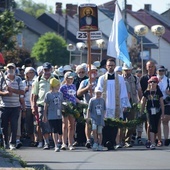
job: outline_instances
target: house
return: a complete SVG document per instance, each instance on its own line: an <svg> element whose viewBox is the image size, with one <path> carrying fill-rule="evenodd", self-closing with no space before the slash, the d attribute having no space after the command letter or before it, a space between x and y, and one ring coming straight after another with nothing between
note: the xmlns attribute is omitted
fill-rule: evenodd
<svg viewBox="0 0 170 170"><path fill-rule="evenodd" d="M163 65L167 68L170 68L170 63L167 62L167 57L170 50L170 21L162 15L160 15L157 13L151 10L151 5L149 4L150 5L145 5L143 9L136 11L137 12L132 11L132 5L127 5L125 10L122 11L123 15L126 18L125 23L126 23L129 34L129 36L127 42L129 48L137 44L141 47L140 41L141 43L141 37L138 37L134 32L134 27L137 25L145 25L149 28L149 32L143 37L142 36L143 41L142 46L143 44L143 51L148 55L147 60L150 59L155 60L158 64ZM98 7L100 11L104 13L109 19L106 19L107 21L107 27L105 26L106 24L101 22L101 26L100 26L107 36L109 36L109 32L111 31L111 23L110 19L113 19L113 15L109 14L108 16L108 12L105 12L107 7L114 15L114 9L115 5L113 0L109 2L104 4ZM162 37L158 37L154 35L153 34L150 29L154 25L163 25L165 28L165 34L162 35ZM126 16L125 14L126 11Z"/></svg>
<svg viewBox="0 0 170 170"><path fill-rule="evenodd" d="M143 60L153 59L159 64L161 64L170 69L170 63L166 62L167 60L168 53L170 50L169 42L170 38L169 30L170 31L169 25L169 21L166 20L164 16L160 15L155 12L151 10L151 5L145 5L144 8L136 12L132 11L132 5L127 5L126 10L121 12L126 12L126 19L125 23L126 23L129 35L127 42L129 49L136 44L140 51L141 45L141 38L134 34L134 27L137 25L145 25L149 27L149 32L143 38L143 54L146 54L147 57ZM76 38L76 34L78 30L78 16L77 11L78 5L66 4L66 14L61 13L62 3L56 3L56 14L44 14L37 19L42 22L52 29L59 33L61 35L66 38L67 42L75 44L80 41ZM102 32L102 37L105 42L105 48L101 50L103 50L102 57L107 58L106 52L107 50L107 43L110 34L113 21L115 4L114 5L114 1L111 1L98 6L98 18L99 28ZM163 25L166 30L164 35L159 38L152 34L150 30L153 25ZM95 57L95 51L93 56L93 50L97 50L98 57L100 54L100 48L99 50L95 44L92 48L92 60L100 59ZM141 57L139 52L138 57L140 62ZM84 52L85 58L88 51ZM125 16L125 13L122 14ZM72 42L67 41L71 40Z"/></svg>
<svg viewBox="0 0 170 170"><path fill-rule="evenodd" d="M47 32L55 32L55 31L35 18L27 13L19 9L14 9L14 15L17 21L23 21L25 25L25 27L22 31L22 33L18 35L17 40L18 40L18 44L20 47L24 46L27 50L31 51L32 48L37 41L38 41L39 37Z"/></svg>

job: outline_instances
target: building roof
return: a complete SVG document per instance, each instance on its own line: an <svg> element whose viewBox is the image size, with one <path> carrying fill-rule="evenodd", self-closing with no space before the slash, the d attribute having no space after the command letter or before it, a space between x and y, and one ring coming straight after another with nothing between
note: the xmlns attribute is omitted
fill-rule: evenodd
<svg viewBox="0 0 170 170"><path fill-rule="evenodd" d="M19 21L23 21L27 28L31 30L37 34L40 35L46 34L44 33L48 32L55 32L54 30L49 27L38 20L34 17L23 11L19 9L14 9L13 12L14 10L14 15L17 20Z"/></svg>
<svg viewBox="0 0 170 170"><path fill-rule="evenodd" d="M52 29L53 29L60 35L64 37L65 35L65 30L66 32L65 28L66 18L67 20L67 40L76 43L81 41L77 39L76 38L76 33L78 30L78 22L76 18L73 18L67 15L67 19L65 16L66 15L59 15L58 13L54 14L49 14L45 13L43 14L37 19L47 25Z"/></svg>
<svg viewBox="0 0 170 170"><path fill-rule="evenodd" d="M140 10L136 12L132 11L127 9L127 12L142 23L150 28L154 25L162 25L162 23L157 19L156 19L145 10ZM170 31L166 25L165 29L166 28L165 34L163 34L162 38L168 42L169 44L170 42Z"/></svg>

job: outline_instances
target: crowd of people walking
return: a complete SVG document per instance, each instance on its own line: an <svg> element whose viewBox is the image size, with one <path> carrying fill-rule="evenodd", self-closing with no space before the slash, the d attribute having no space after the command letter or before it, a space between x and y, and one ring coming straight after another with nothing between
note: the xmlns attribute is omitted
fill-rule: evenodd
<svg viewBox="0 0 170 170"><path fill-rule="evenodd" d="M0 106L2 147L12 150L18 149L23 145L22 140L23 136L27 136L30 142L28 146L42 148L45 150L51 148L51 141L53 141L53 145L55 152L68 149L73 151L78 146L83 145L94 150L102 151L105 146L109 151L123 147L132 147L137 142L138 145L143 145L152 150L163 145L167 146L170 144L169 133L170 109L170 90L169 79L166 75L166 68L163 66L158 66L152 61L147 61L146 66L146 74L142 75L143 71L138 67L135 71L133 66L125 63L121 66L116 66L114 58L109 58L108 60L96 61L90 67L85 63L75 66L67 65L58 67L46 62L34 69L30 58L26 60L25 65L21 68L17 68L15 63L7 63L5 70L1 74L0 81L1 85L0 93L1 99ZM122 128L117 126L111 126L105 123L105 119L114 119L126 122L137 119L144 114L146 114L146 121L130 128L126 127ZM87 105L80 114L84 121L79 122L72 114L63 112L63 102L71 103L75 108L78 103ZM145 125L145 129L147 133L147 142L142 140L143 125ZM139 111L133 108L134 105L139 105ZM163 136L161 133L163 130Z"/></svg>

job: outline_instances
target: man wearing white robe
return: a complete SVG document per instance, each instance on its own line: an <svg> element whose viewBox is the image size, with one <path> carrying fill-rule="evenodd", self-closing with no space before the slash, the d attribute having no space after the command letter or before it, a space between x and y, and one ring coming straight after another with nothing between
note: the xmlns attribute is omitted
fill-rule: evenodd
<svg viewBox="0 0 170 170"><path fill-rule="evenodd" d="M119 117L116 117L118 118L123 118L123 111L128 107L130 107L130 105L127 92L126 85L123 77L119 75L115 75L114 73L114 69L116 65L114 60L115 59L111 58L107 60L106 65L107 72L103 75L99 77L97 87L101 88L106 95L106 113L105 118L116 118L115 116L116 116L116 107L117 103L119 103L120 110L119 113ZM104 128L103 133L107 132L106 136L105 134L103 134L103 138L105 137L104 136L109 139L104 139L104 144L104 146L106 141L106 147L108 147L108 150L112 149L116 144L115 137L116 139L117 131L118 127L105 127L105 129ZM116 92L115 87L116 85L115 76L118 76L119 90L118 98L116 98L117 94L115 94ZM107 76L107 80L105 79ZM105 88L105 84L106 82L106 86ZM116 103L116 101L120 101L118 102ZM110 137L111 135L111 139Z"/></svg>

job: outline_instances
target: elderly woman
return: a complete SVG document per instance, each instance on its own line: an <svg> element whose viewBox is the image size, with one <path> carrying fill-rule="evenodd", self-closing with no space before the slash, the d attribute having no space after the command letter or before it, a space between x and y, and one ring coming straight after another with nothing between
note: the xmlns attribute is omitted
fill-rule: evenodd
<svg viewBox="0 0 170 170"><path fill-rule="evenodd" d="M87 68L86 67L82 65L78 65L76 68L76 74L77 74L74 79L73 84L75 84L77 90L79 88L81 81L82 81L88 78L87 75ZM82 96L77 98L81 99L79 100L83 100ZM77 94L76 95L77 97Z"/></svg>

